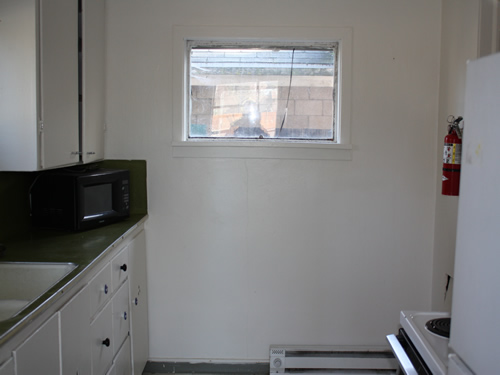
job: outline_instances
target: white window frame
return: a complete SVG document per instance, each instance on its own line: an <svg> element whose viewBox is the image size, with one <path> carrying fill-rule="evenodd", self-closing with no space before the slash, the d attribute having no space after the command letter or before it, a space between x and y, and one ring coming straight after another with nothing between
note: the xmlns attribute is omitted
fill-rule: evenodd
<svg viewBox="0 0 500 375"><path fill-rule="evenodd" d="M351 107L352 32L352 28L305 28L283 27L235 27L213 26L175 26L173 45L173 131L172 148L174 157L227 158L260 158L295 159L352 160L352 149L350 137ZM189 59L187 45L188 40L227 41L255 41L262 40L286 43L291 42L312 42L333 41L339 43L338 76L337 128L336 142L312 140L292 140L276 139L256 140L192 139L188 139L189 105Z"/></svg>

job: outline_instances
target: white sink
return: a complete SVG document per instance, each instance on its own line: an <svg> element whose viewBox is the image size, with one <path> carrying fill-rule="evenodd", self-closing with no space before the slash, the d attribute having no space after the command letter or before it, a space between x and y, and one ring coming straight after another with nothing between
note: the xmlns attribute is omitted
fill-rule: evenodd
<svg viewBox="0 0 500 375"><path fill-rule="evenodd" d="M48 290L78 266L73 263L60 263L0 262L0 321L10 318L16 315Z"/></svg>

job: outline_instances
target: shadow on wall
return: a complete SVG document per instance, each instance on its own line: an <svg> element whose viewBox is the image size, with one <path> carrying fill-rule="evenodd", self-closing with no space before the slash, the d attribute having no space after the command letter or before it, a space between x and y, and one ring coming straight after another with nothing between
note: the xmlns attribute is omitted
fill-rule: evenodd
<svg viewBox="0 0 500 375"><path fill-rule="evenodd" d="M0 242L5 240L22 234L28 232L31 227L30 221L29 196L29 190L31 185L37 176L37 172L0 172Z"/></svg>

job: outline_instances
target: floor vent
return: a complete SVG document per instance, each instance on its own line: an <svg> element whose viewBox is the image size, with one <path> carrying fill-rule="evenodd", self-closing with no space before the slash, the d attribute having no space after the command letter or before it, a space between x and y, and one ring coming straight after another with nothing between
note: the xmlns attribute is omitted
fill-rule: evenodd
<svg viewBox="0 0 500 375"><path fill-rule="evenodd" d="M272 345L270 348L270 374L284 373L296 375L305 374L312 375L326 374L347 375L390 374L396 373L398 366L397 361L388 347L332 346L294 346Z"/></svg>

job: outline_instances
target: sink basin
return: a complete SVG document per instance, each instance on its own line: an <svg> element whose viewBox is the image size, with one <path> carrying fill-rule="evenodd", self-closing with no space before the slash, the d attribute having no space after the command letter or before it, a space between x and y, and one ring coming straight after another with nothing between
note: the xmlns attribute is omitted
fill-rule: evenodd
<svg viewBox="0 0 500 375"><path fill-rule="evenodd" d="M18 314L29 305L77 267L75 263L60 263L0 262L0 321L10 318Z"/></svg>

